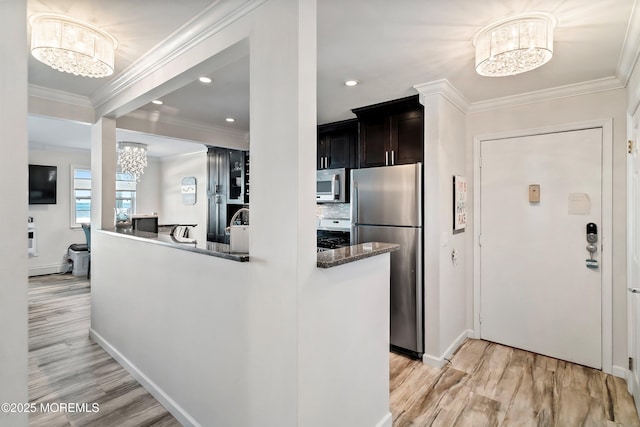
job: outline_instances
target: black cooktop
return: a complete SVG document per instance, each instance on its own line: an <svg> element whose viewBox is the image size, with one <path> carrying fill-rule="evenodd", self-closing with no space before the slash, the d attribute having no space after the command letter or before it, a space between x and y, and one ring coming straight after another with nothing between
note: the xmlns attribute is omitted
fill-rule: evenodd
<svg viewBox="0 0 640 427"><path fill-rule="evenodd" d="M330 249L334 249L350 245L350 232L335 231L317 230L317 247L322 248Z"/></svg>

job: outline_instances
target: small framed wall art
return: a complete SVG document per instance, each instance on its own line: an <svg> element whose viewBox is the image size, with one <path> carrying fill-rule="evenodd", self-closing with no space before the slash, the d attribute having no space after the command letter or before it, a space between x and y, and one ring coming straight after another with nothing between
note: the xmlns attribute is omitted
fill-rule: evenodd
<svg viewBox="0 0 640 427"><path fill-rule="evenodd" d="M182 199L184 205L196 205L196 177L186 177L182 179L181 185L181 189Z"/></svg>
<svg viewBox="0 0 640 427"><path fill-rule="evenodd" d="M466 177L455 175L453 177L453 234L464 232L466 225L466 210L467 188Z"/></svg>

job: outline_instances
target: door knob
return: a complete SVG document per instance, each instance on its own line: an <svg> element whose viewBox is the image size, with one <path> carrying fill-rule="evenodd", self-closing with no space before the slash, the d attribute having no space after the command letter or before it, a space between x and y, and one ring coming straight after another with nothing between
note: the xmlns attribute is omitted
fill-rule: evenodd
<svg viewBox="0 0 640 427"><path fill-rule="evenodd" d="M628 290L632 293L640 293L640 288L628 288Z"/></svg>

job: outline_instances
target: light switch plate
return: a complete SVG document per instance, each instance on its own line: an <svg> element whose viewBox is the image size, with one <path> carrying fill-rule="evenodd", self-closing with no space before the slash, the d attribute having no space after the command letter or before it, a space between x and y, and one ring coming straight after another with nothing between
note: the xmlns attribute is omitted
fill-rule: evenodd
<svg viewBox="0 0 640 427"><path fill-rule="evenodd" d="M529 185L529 202L532 203L539 203L540 201L540 185L538 184L531 184L533 185Z"/></svg>

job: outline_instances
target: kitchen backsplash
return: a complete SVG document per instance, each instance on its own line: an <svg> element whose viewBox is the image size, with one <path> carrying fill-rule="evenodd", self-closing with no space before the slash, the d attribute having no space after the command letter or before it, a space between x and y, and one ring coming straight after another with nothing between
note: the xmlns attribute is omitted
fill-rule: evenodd
<svg viewBox="0 0 640 427"><path fill-rule="evenodd" d="M317 204L317 218L339 218L350 219L350 203L325 203L323 204Z"/></svg>

